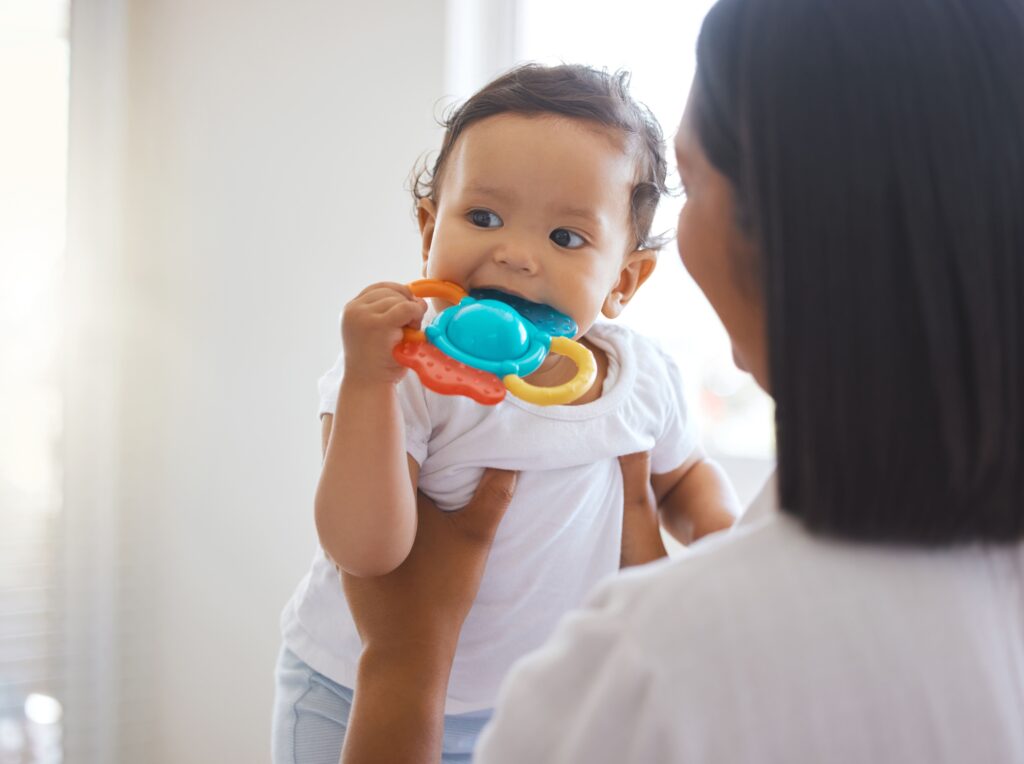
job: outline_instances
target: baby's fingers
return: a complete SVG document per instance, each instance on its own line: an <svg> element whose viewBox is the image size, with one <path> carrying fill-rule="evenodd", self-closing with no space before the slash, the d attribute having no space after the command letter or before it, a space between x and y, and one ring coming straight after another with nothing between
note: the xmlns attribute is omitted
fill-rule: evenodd
<svg viewBox="0 0 1024 764"><path fill-rule="evenodd" d="M388 324L396 326L405 326L409 325L418 326L426 311L426 303L422 300L414 298L406 301L399 302L389 307L383 315Z"/></svg>

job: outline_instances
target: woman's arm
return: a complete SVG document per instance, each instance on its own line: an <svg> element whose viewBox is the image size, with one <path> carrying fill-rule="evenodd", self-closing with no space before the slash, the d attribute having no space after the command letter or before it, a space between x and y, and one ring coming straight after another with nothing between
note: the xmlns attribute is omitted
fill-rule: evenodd
<svg viewBox="0 0 1024 764"><path fill-rule="evenodd" d="M391 574L365 579L341 573L345 594L363 644L353 705L341 759L344 764L437 762L440 757L447 684L461 628L477 592L493 537L514 492L516 473L487 469L470 503L458 512L441 512L423 494L418 495L418 527L412 550L404 562Z"/></svg>
<svg viewBox="0 0 1024 764"><path fill-rule="evenodd" d="M425 496L418 495L418 527L413 548L405 562L389 575L364 579L341 573L346 598L363 643L355 696L341 759L342 764L367 764L385 761L395 764L418 764L439 761L443 732L446 689L461 627L476 595L493 537L514 490L515 474L487 469L469 506L458 512L439 512ZM658 555L651 545L651 519L657 529L650 488L649 457L644 453L620 458L624 490L624 526L637 527L633 550L652 559Z"/></svg>
<svg viewBox="0 0 1024 764"><path fill-rule="evenodd" d="M356 693L349 719L341 760L342 764L375 764L379 762L394 762L404 764L436 764L440 759L444 728L444 713L447 685L452 663L451 658L412 654L396 655L390 651L364 650L359 662Z"/></svg>
<svg viewBox="0 0 1024 764"><path fill-rule="evenodd" d="M426 305L401 284L376 284L366 289L346 306L342 321L346 366L338 397L336 412L329 425L322 471L315 498L315 517L319 540L326 554L342 569L359 576L383 575L395 569L409 553L416 530L415 489L418 479L418 466L406 453L404 423L396 385L407 370L392 357L392 348L401 340L403 326L418 326Z"/></svg>
<svg viewBox="0 0 1024 764"><path fill-rule="evenodd" d="M650 454L645 451L618 458L623 481L623 523L620 568L624 568L648 563L668 555L662 539L656 499L652 491L650 467Z"/></svg>

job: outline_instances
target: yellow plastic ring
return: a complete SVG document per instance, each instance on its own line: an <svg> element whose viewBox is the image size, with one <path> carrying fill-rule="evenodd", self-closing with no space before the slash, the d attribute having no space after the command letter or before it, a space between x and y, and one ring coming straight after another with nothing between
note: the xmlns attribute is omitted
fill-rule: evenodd
<svg viewBox="0 0 1024 764"><path fill-rule="evenodd" d="M554 337L551 342L550 353L568 357L576 363L578 371L573 379L561 385L550 387L541 387L533 385L514 375L504 377L503 382L508 391L522 400L542 406L568 404L583 396L593 385L597 375L597 365L592 353L580 343L564 337Z"/></svg>

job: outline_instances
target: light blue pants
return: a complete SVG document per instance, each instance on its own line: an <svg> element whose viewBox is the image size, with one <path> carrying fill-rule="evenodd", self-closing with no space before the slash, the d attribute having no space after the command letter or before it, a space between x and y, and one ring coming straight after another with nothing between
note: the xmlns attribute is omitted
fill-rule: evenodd
<svg viewBox="0 0 1024 764"><path fill-rule="evenodd" d="M338 764L353 699L353 691L316 672L284 646L280 653L275 673L276 683L272 727L273 764ZM493 712L488 710L445 717L442 764L470 764L476 740Z"/></svg>

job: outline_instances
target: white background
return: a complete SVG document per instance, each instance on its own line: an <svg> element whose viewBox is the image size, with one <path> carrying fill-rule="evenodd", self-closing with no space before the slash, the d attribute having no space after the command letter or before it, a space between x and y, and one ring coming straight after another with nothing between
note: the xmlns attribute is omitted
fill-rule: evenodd
<svg viewBox="0 0 1024 764"><path fill-rule="evenodd" d="M574 7L561 19L536 22L541 5L525 2L518 18L510 0L383 0L374 3L322 0L75 0L72 11L72 89L70 119L64 503L67 516L69 621L83 639L71 644L100 722L114 719L117 733L98 733L97 756L82 759L202 764L269 761L269 726L279 611L309 563L315 544L311 506L320 461L315 380L339 350L337 319L342 304L370 281L418 277L419 247L406 180L416 158L440 143L436 114L524 52L509 44L515 30L539 52L564 44L565 56L605 55L578 42L596 34L583 20L646 17L636 30L621 22L616 31L656 46L679 46L687 55L637 59L621 46L625 60L591 60L611 66L636 64L638 93L659 111L682 110L696 26L691 18L678 38L651 8L607 2ZM677 295L675 281L648 288L663 301L638 307L636 320L658 325ZM726 462L748 496L765 468L761 460ZM692 337L719 336L711 355L721 355L721 332L706 307L693 318ZM68 724L84 717L85 696L68 699ZM677 271L666 269L693 300L700 299ZM660 84L643 72L668 71ZM526 34L529 21L550 35Z"/></svg>

